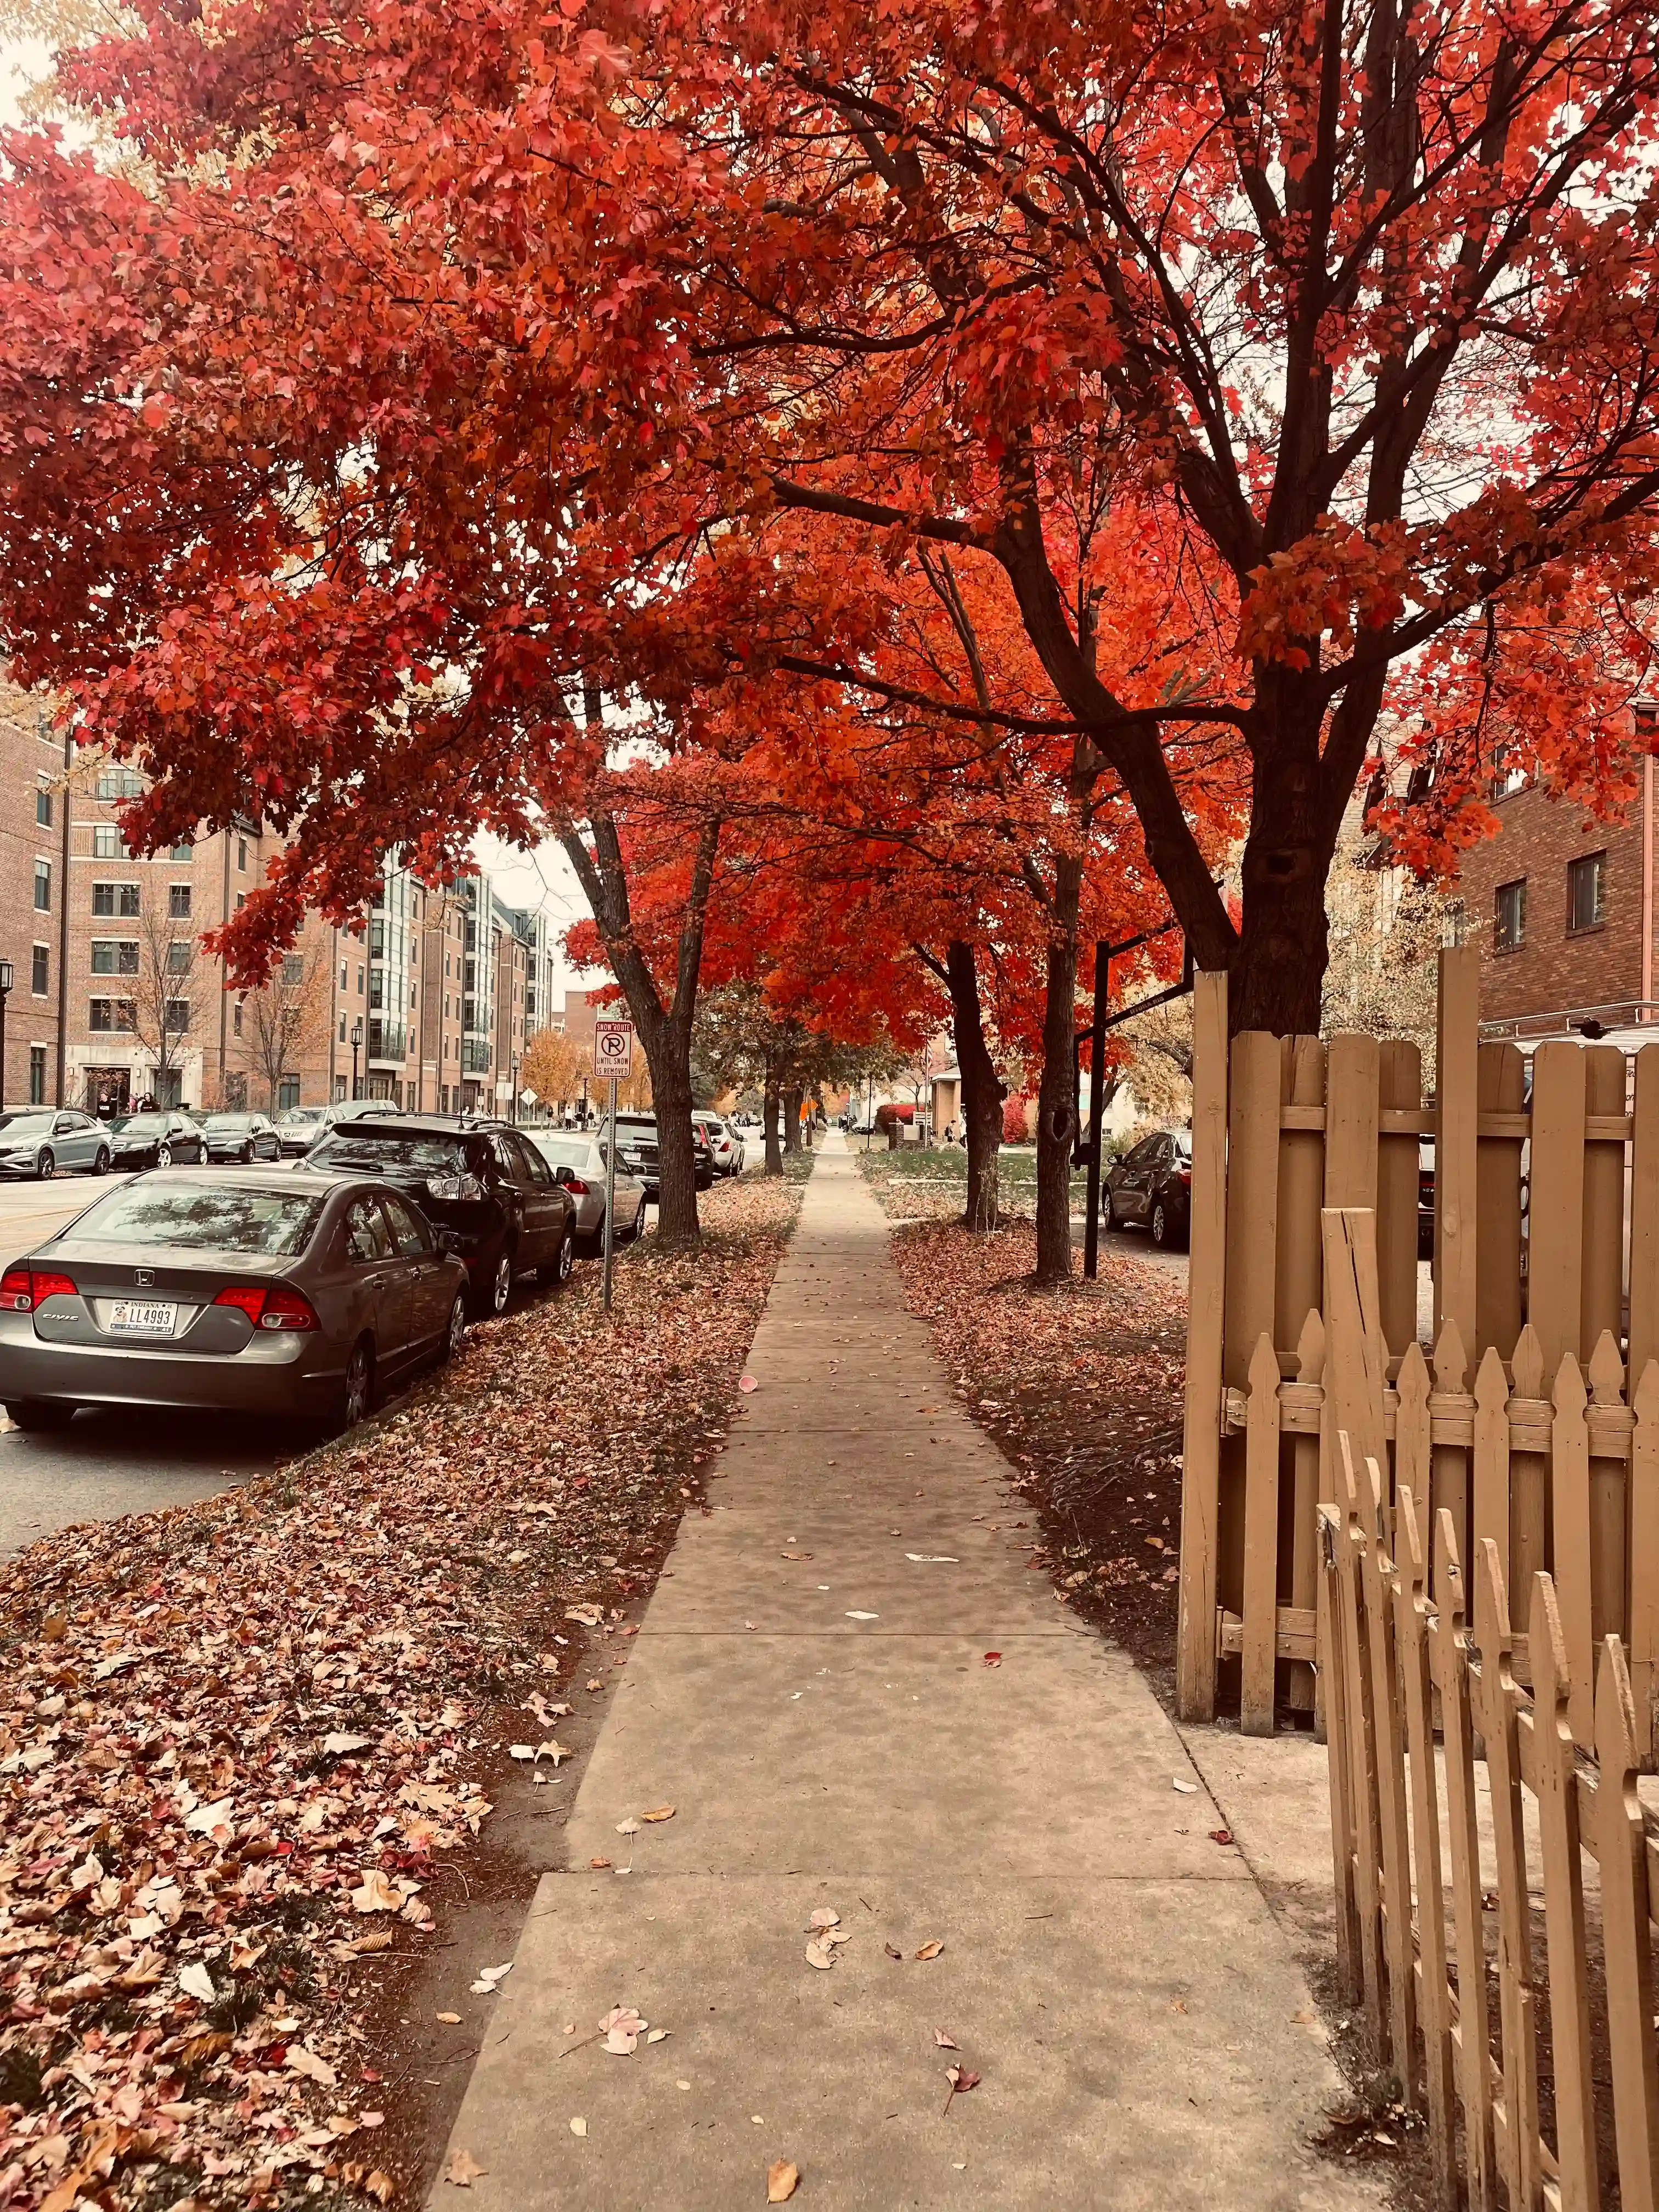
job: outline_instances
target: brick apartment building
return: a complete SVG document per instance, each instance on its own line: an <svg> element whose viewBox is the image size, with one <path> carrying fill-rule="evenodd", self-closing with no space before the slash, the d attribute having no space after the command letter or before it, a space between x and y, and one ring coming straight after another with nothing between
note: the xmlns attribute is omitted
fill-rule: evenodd
<svg viewBox="0 0 1659 2212"><path fill-rule="evenodd" d="M1659 1017L1655 1000L1655 761L1645 755L1639 761L1638 796L1626 816L1607 822L1518 780L1489 799L1500 825L1498 835L1466 854L1461 872L1462 931L1480 946L1482 1021L1491 1025L1520 1024L1525 1034L1594 1018L1609 1030Z"/></svg>
<svg viewBox="0 0 1659 2212"><path fill-rule="evenodd" d="M200 945L201 933L228 921L264 875L281 842L252 820L149 858L128 854L119 828L120 806L143 788L135 772L84 754L68 760L44 708L14 690L0 690L0 959L12 963L0 1082L5 1103L64 1103L114 1115L146 1096L198 1107L319 1104L353 1095L382 1097L416 1110L513 1111L526 1041L550 1010L553 952L545 915L508 909L480 875L434 895L393 866L360 928L336 929L313 916L264 993L228 991L223 964Z"/></svg>

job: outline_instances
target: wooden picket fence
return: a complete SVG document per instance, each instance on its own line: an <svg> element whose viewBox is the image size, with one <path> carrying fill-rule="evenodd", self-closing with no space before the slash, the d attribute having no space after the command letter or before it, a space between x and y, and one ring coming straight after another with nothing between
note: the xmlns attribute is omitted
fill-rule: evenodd
<svg viewBox="0 0 1659 2212"><path fill-rule="evenodd" d="M1656 2062L1652 1923L1659 1905L1659 1832L1650 1832L1637 1793L1637 1724L1624 1647L1616 1633L1601 1638L1592 1680L1589 1654L1574 1652L1567 1595L1546 1571L1531 1575L1527 1638L1512 1633L1499 1540L1484 1535L1477 1550L1471 1635L1459 1537L1449 1508L1437 1514L1431 1594L1428 1510L1403 1480L1389 1512L1386 1470L1375 1454L1358 1464L1346 1430L1336 1437L1340 1500L1319 1504L1318 1662L1326 1707L1340 1962L1355 2002L1364 2001L1376 2045L1411 2104L1425 2107L1438 2203L1486 2212L1503 2201L1514 2211L1595 2212L1615 2180L1622 2212L1655 2212L1659 2201L1659 2065ZM1496 1887L1485 1884L1480 1847L1483 1809L1490 1823ZM1537 1971L1534 1898L1541 1892L1544 1973ZM1593 1697L1592 1759L1579 1716ZM1545 2125L1540 2077L1549 2084L1553 2122ZM1484 1747L1486 1790L1480 1792L1476 1749Z"/></svg>
<svg viewBox="0 0 1659 2212"><path fill-rule="evenodd" d="M1425 1106L1417 1047L1398 1039L1227 1036L1225 975L1195 978L1190 1287L1176 1699L1183 1718L1212 1717L1223 1667L1237 1663L1242 1725L1269 1734L1282 1713L1316 1707L1316 1501L1331 1494L1331 1438L1343 1426L1384 1470L1389 1498L1403 1480L1433 1513L1447 1509L1463 1557L1488 1534L1516 1583L1547 1567L1571 1590L1574 1635L1620 1634L1632 1655L1644 1759L1656 1743L1651 1711L1659 1648L1659 1515L1652 1498L1656 1403L1650 1365L1659 1353L1659 1041L1627 1058L1617 1047L1553 1040L1534 1048L1530 1089L1519 1047L1479 1041L1477 952L1465 947L1442 953L1436 1098ZM1433 1349L1418 1343L1419 1150L1422 1137L1434 1139ZM1557 1550L1581 1528L1577 1469L1589 1465L1588 1561ZM1335 1370L1334 1340L1345 1331L1352 1356Z"/></svg>

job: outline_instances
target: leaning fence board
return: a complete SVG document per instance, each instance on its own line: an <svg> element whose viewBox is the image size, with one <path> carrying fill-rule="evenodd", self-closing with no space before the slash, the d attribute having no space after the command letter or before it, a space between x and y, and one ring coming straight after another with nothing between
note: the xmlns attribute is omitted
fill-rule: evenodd
<svg viewBox="0 0 1659 2212"><path fill-rule="evenodd" d="M1188 1313L1185 1395L1176 1666L1178 1708L1185 1718L1208 1720L1214 1715L1217 1654L1213 1626L1218 1584L1219 1456L1221 1441L1216 1413L1222 1388L1227 1167L1227 978L1224 972L1195 975L1193 998L1194 1050Z"/></svg>
<svg viewBox="0 0 1659 2212"><path fill-rule="evenodd" d="M1596 1692L1596 1747L1599 1766L1596 1806L1596 1848L1600 1868L1609 2042L1621 2212L1655 2212L1659 2202L1659 2079L1652 2028L1655 1999L1646 1863L1645 1826L1634 1779L1638 1750L1630 1682L1618 1638L1605 1639Z"/></svg>
<svg viewBox="0 0 1659 2212"><path fill-rule="evenodd" d="M1369 1209L1327 1207L1322 1215L1327 1308L1326 1388L1334 1427L1348 1435L1358 1465L1369 1457L1388 1465L1383 1408L1384 1387L1375 1253L1375 1216Z"/></svg>
<svg viewBox="0 0 1659 2212"><path fill-rule="evenodd" d="M1553 1570L1567 1667L1572 1679L1571 1716L1575 1741L1589 1745L1594 1725L1591 1676L1593 1628L1589 1441L1585 1414L1587 1397L1577 1361L1571 1352L1562 1358L1554 1387L1553 1492Z"/></svg>
<svg viewBox="0 0 1659 2212"><path fill-rule="evenodd" d="M1367 1540L1362 1553L1369 1664L1375 1717L1377 1796L1385 1914L1384 1938L1388 1972L1389 2031L1395 2071L1404 2085L1408 2103L1418 2102L1413 2087L1417 2009L1413 1966L1409 1817L1395 1660L1395 1611L1388 1589L1390 1565L1386 1549L1383 1472L1374 1456L1355 1472Z"/></svg>
<svg viewBox="0 0 1659 2212"><path fill-rule="evenodd" d="M1375 1209L1376 1194L1380 1066L1380 1042L1373 1036L1345 1033L1332 1037L1327 1051L1324 1206Z"/></svg>
<svg viewBox="0 0 1659 2212"><path fill-rule="evenodd" d="M1415 1893L1419 1898L1440 1899L1443 1893L1434 1740L1434 1707L1427 1629L1428 1521L1403 1475L1397 1492L1396 1525L1401 1567L1395 1605L1395 1627L1409 1754ZM1420 2004L1425 2078L1437 2191L1444 2212L1455 2212L1457 2197L1453 2148L1455 2101L1452 2016L1449 1998L1445 1931L1441 1911L1419 1912ZM1409 1941L1412 1902L1409 1889L1401 1908Z"/></svg>
<svg viewBox="0 0 1659 2212"><path fill-rule="evenodd" d="M1589 1685L1579 1681L1576 1654L1571 1657L1553 1586L1547 1575L1534 1579L1529 1617L1528 1645L1533 1673L1534 1759L1538 1782L1559 2176L1564 2212L1595 2212L1599 2204L1587 1948L1574 1745L1590 1739L1575 1717L1587 1699Z"/></svg>
<svg viewBox="0 0 1659 2212"><path fill-rule="evenodd" d="M1478 1113L1481 1103L1478 1064L1479 1007L1479 951L1474 945L1440 951L1437 1037L1435 1159L1437 1195L1434 1256L1435 1282L1434 1329L1437 1339L1446 1321L1455 1321L1467 1346L1478 1345Z"/></svg>

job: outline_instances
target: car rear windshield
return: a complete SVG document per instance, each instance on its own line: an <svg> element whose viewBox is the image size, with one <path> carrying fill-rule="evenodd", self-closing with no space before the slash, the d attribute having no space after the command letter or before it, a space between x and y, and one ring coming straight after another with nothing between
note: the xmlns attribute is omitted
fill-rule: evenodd
<svg viewBox="0 0 1659 2212"><path fill-rule="evenodd" d="M114 1125L118 1133L148 1135L165 1133L170 1125L168 1116L161 1114L130 1116Z"/></svg>
<svg viewBox="0 0 1659 2212"><path fill-rule="evenodd" d="M245 1128L250 1125L250 1116L241 1113L222 1113L210 1115L205 1118L204 1126L211 1129L233 1128Z"/></svg>
<svg viewBox="0 0 1659 2212"><path fill-rule="evenodd" d="M468 1170L467 1152L464 1139L441 1133L417 1134L387 1133L355 1125L340 1125L307 1156L307 1165L333 1169L354 1169L371 1172L390 1172L401 1168L425 1175L458 1175Z"/></svg>
<svg viewBox="0 0 1659 2212"><path fill-rule="evenodd" d="M0 1130L16 1134L33 1130L47 1128L51 1126L53 1117L52 1112L27 1112L0 1114Z"/></svg>
<svg viewBox="0 0 1659 2212"><path fill-rule="evenodd" d="M587 1140L581 1139L564 1139L538 1136L533 1139L544 1158L556 1166L581 1167L587 1164L590 1148Z"/></svg>
<svg viewBox="0 0 1659 2212"><path fill-rule="evenodd" d="M166 1246L241 1254L297 1255L307 1245L325 1203L322 1196L310 1192L258 1189L177 1178L154 1181L145 1178L110 1194L73 1225L64 1241Z"/></svg>

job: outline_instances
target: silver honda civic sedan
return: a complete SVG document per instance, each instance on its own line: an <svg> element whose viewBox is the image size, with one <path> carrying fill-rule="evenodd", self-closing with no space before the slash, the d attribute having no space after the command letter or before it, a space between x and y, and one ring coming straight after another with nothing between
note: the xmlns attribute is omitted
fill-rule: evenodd
<svg viewBox="0 0 1659 2212"><path fill-rule="evenodd" d="M466 1330L468 1270L407 1195L369 1176L278 1169L176 1170L140 1175L106 1194L64 1227L0 1272L0 1401L22 1430L59 1428L82 1406L116 1404L240 1411L353 1425L386 1389L424 1359L452 1356Z"/></svg>

